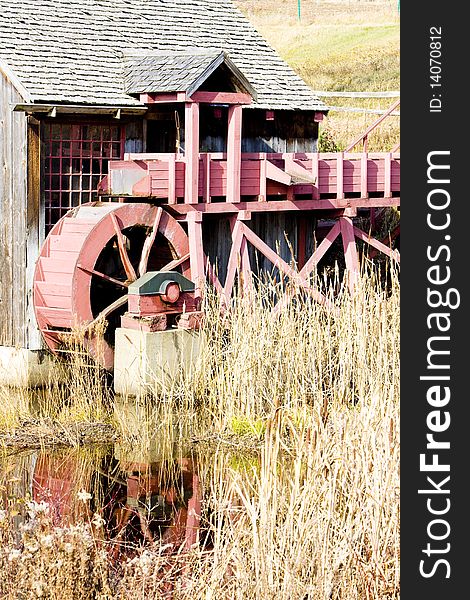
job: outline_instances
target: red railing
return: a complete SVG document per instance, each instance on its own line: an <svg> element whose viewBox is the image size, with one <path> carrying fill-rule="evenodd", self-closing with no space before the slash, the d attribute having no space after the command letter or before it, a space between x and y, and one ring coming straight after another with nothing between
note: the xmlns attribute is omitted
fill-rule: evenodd
<svg viewBox="0 0 470 600"><path fill-rule="evenodd" d="M371 195L387 198L398 195L400 188L400 157L398 153L360 153L340 152L336 153L309 153L287 154L247 153L242 155L240 197L233 200L227 196L227 155L222 153L200 153L199 161L198 203L249 201L265 201L271 199L286 199L367 198ZM124 197L144 197L165 200L170 204L185 204L185 181L186 165L184 156L173 154L126 154L123 161L109 161L109 175L100 183L100 193L107 196Z"/></svg>

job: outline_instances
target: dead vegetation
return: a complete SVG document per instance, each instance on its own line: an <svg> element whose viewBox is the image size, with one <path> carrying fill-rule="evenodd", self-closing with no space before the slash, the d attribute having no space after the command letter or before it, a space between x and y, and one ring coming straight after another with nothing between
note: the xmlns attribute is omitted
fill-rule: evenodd
<svg viewBox="0 0 470 600"><path fill-rule="evenodd" d="M193 374L158 399L119 399L107 418L119 433L119 455L133 461L152 453L160 459L193 450L203 491L201 544L168 557L159 539L136 550L118 565L109 560L112 542L92 522L93 514L78 515L72 524L57 528L47 520L47 506L18 533L9 502L0 507L2 598L118 598L136 600L168 597L186 599L221 598L310 600L365 598L388 600L399 598L399 296L398 273L390 267L388 287L374 268L361 279L356 296L352 297L338 278L315 280L327 294L335 295L339 311L335 314L301 295L275 318L269 310L283 284L275 281L265 283L250 302L238 297L224 319L214 317L219 308L214 297L206 305L206 348ZM70 404L67 415L92 414L82 405L87 392L83 388L78 411ZM96 398L88 393L88 404L92 405Z"/></svg>

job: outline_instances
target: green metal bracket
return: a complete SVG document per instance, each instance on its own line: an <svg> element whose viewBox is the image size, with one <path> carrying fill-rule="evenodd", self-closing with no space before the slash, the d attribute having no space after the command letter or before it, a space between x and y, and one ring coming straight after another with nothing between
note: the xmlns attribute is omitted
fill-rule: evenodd
<svg viewBox="0 0 470 600"><path fill-rule="evenodd" d="M148 295L158 295L165 294L168 284L172 283L176 283L179 285L181 292L195 292L195 286L193 282L182 275L181 273L173 271L158 271L154 272L148 272L128 286L128 294L133 295L145 296Z"/></svg>

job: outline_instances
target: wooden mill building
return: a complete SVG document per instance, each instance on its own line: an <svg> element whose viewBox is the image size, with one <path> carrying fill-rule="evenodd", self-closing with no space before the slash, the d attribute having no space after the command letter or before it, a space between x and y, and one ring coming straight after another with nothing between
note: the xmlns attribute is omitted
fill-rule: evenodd
<svg viewBox="0 0 470 600"><path fill-rule="evenodd" d="M220 280L230 295L240 252L246 276L253 266L253 248L260 252L261 266L278 262L273 249L279 244L284 273L293 258L303 270L297 279L303 286L310 271L338 235L342 236L347 268L355 270L358 265L354 237L366 238L350 221L357 207L398 205L398 157L388 153L385 157L331 155L320 157L317 152L318 127L327 108L257 32L231 1L221 0L0 0L0 371L9 372L13 354L21 361L40 361L45 344L57 330L70 329L81 304L85 321L93 319L106 304L98 297L104 280L113 281L123 288L133 279L134 269L127 264L122 282L110 267L110 239L103 237L103 251L92 260L85 250L87 234L113 223L121 257L126 251L116 218L116 202L134 202L121 212L128 228L155 229L152 240L159 244L158 232L167 238L169 251L151 259L149 265L156 271L173 259L194 282L204 276L205 263L218 264ZM321 216L339 219L317 251L314 246L314 223ZM96 208L70 210L100 199L107 201ZM180 251L176 253L175 237L181 236ZM139 213L141 220L133 226L131 218Z"/></svg>
<svg viewBox="0 0 470 600"><path fill-rule="evenodd" d="M184 152L186 124L185 103L178 100L178 93L239 92L249 97L244 112L242 151L247 152L314 152L324 105L257 32L232 2L221 0L0 0L0 346L39 349L43 347L31 304L33 272L41 244L50 228L72 207L95 199L99 182L107 172L108 160L122 158L126 152ZM226 152L228 106L223 97L200 105L200 150L206 152ZM156 94L164 95L167 102L159 104L151 98Z"/></svg>

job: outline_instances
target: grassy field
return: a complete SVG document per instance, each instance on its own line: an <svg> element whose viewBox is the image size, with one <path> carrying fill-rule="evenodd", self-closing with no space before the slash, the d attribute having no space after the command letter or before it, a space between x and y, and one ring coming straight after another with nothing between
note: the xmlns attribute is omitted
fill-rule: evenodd
<svg viewBox="0 0 470 600"><path fill-rule="evenodd" d="M381 1L375 2L358 2L340 1L332 2L302 0L302 21L297 20L297 1L279 2L272 0L236 0L237 5L277 51L314 90L325 91L396 91L400 90L399 19L396 2ZM332 111L320 127L329 132L341 149L379 117L377 115ZM391 149L399 140L399 117L390 117L371 139L370 149L378 151ZM332 106L345 106L378 110L385 110L393 103L394 99L356 99L324 98L325 103Z"/></svg>

